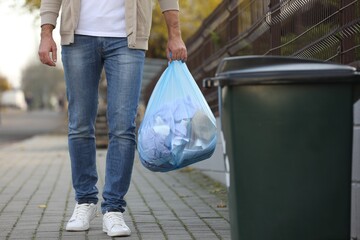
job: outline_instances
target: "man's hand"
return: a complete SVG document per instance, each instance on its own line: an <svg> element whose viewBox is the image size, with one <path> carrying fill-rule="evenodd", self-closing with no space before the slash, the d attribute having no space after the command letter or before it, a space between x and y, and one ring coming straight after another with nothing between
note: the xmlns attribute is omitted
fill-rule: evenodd
<svg viewBox="0 0 360 240"><path fill-rule="evenodd" d="M41 62L49 66L56 66L57 56L57 47L55 42L53 39L52 32L54 28L54 26L49 24L46 24L42 26L41 31L41 40L40 42L38 54Z"/></svg>
<svg viewBox="0 0 360 240"><path fill-rule="evenodd" d="M185 45L182 39L181 34L179 16L179 12L174 10L164 11L164 15L167 26L168 32L168 42L166 51L167 57L169 61L176 60L186 61L187 59L187 50Z"/></svg>

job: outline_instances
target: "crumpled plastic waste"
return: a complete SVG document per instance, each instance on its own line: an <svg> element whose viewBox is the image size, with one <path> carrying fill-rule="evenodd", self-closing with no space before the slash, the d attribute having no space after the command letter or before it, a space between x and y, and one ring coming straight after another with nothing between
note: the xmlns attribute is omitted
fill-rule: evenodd
<svg viewBox="0 0 360 240"><path fill-rule="evenodd" d="M187 153L187 159L192 159L191 153L196 158L196 151L202 150L209 146L214 138L216 138L216 127L205 113L196 107L192 102L190 96L173 102L165 104L153 114L153 121L142 127L140 135L139 135L142 158L150 165L161 167L162 165L167 164L165 168L173 167L178 167L183 163L184 157Z"/></svg>

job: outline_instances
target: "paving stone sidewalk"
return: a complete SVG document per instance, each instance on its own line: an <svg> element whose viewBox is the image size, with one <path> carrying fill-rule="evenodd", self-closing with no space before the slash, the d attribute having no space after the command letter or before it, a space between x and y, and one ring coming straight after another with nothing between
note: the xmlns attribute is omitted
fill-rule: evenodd
<svg viewBox="0 0 360 240"><path fill-rule="evenodd" d="M67 140L65 135L45 135L34 137L25 141L9 145L1 146L0 151L0 240L17 239L43 240L48 239L69 239L74 240L111 239L102 230L102 215L100 214L92 221L90 230L85 232L65 232L64 227L72 213L74 205L74 194L71 184L70 162L67 150ZM143 167L136 158L130 190L126 198L128 204L125 219L132 231L132 236L123 239L159 240L164 239L184 240L193 239L230 239L230 226L229 222L226 195L222 186L218 185L195 170L187 169L165 173L153 173ZM98 187L101 192L104 181L105 150L98 150L97 156L99 178Z"/></svg>

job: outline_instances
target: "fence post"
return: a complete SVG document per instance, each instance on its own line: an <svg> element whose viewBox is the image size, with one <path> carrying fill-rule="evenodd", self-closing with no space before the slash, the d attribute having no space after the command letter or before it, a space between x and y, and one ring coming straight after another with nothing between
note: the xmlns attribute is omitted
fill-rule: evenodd
<svg viewBox="0 0 360 240"><path fill-rule="evenodd" d="M280 0L270 0L270 3L269 8L271 12L271 20L270 29L271 39L270 37L271 44L270 42L271 49L273 49L270 53L270 54L275 55L281 55L281 49L276 47L281 46L281 22L279 18L280 16L280 8L279 3L280 5ZM276 19L275 21L273 20Z"/></svg>
<svg viewBox="0 0 360 240"><path fill-rule="evenodd" d="M229 18L229 24L227 25L228 29L227 28L228 33L227 35L228 39L225 39L229 42L230 41L240 34L239 27L239 19L238 14L239 10L238 7L235 7L231 9Z"/></svg>
<svg viewBox="0 0 360 240"><path fill-rule="evenodd" d="M346 64L350 63L355 61L355 49L350 50L355 44L355 37L354 33L349 35L347 34L342 38L341 43L341 63ZM350 22L356 18L355 13L355 7L352 5L348 7L345 8L347 5L354 1L352 0L342 0L341 3L341 8L344 8L342 12L340 16L340 25L343 27L350 23Z"/></svg>

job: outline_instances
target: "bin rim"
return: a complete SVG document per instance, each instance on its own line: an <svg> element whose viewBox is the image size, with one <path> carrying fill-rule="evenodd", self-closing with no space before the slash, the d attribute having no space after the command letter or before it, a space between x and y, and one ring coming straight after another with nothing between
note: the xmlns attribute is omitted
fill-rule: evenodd
<svg viewBox="0 0 360 240"><path fill-rule="evenodd" d="M308 83L340 83L360 81L360 73L356 71L356 68L346 65L324 62L317 60L302 59L293 57L277 56L261 56L252 55L246 56L226 57L221 61L216 73L215 77L205 78L203 82L204 87L208 87L230 85L248 85L271 84L285 84ZM234 69L235 65L244 68Z"/></svg>

